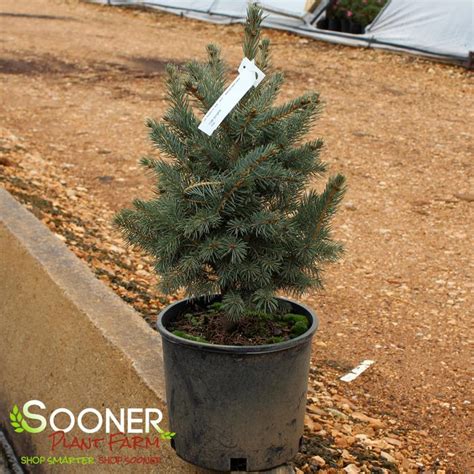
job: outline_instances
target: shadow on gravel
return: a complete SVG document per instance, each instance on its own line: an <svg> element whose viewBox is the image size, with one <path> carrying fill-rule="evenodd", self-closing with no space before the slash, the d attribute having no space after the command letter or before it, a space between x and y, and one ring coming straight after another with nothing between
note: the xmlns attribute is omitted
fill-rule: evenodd
<svg viewBox="0 0 474 474"><path fill-rule="evenodd" d="M179 67L185 66L186 62L179 62L175 60L166 58L140 57L142 56L124 56L121 58L127 61L132 65L132 70L140 73L144 76L151 75L159 75L164 74L166 70L166 66L171 63Z"/></svg>
<svg viewBox="0 0 474 474"><path fill-rule="evenodd" d="M49 20L70 21L79 21L72 17L61 16L47 15L41 15L21 13L0 12L0 17L24 18L31 19Z"/></svg>
<svg viewBox="0 0 474 474"><path fill-rule="evenodd" d="M125 59L133 64L144 73L156 73L161 74L165 72L166 66L171 60L167 60L159 58L141 57L127 57L123 59Z"/></svg>
<svg viewBox="0 0 474 474"><path fill-rule="evenodd" d="M68 63L59 59L48 56L45 56L40 58L23 59L9 58L0 58L0 73L3 74L23 75L66 74L78 71L76 64Z"/></svg>
<svg viewBox="0 0 474 474"><path fill-rule="evenodd" d="M11 58L0 57L0 74L32 76L43 75L73 76L80 80L91 81L99 81L105 79L110 79L137 78L145 79L158 77L164 74L167 64L173 61L169 59L143 57L122 57L125 63L113 62L96 62L82 63L70 62L54 56L50 54L45 54L25 58L9 57Z"/></svg>

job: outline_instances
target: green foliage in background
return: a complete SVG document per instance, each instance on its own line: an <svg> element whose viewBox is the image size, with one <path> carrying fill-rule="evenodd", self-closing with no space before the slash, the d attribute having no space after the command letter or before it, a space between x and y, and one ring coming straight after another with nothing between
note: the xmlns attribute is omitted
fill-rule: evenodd
<svg viewBox="0 0 474 474"><path fill-rule="evenodd" d="M334 0L328 9L328 17L332 15L333 16L342 19L347 19L355 21L364 27L372 23L387 2L387 0Z"/></svg>

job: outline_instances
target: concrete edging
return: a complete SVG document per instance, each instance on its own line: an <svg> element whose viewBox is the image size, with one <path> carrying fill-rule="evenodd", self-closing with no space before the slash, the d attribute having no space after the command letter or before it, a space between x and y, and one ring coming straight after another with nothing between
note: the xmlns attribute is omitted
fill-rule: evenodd
<svg viewBox="0 0 474 474"><path fill-rule="evenodd" d="M81 261L37 219L20 204L5 189L0 189L0 421L19 455L51 455L51 443L45 432L36 434L14 433L7 418L13 404L21 405L31 399L43 400L50 412L53 408L66 407L76 413L84 408L157 407L165 411L164 371L161 350L161 339L138 314L95 277L86 265ZM196 472L196 469L178 459L167 441L163 441L158 451L151 449L132 451L122 454L139 456L161 455L161 463L156 466L136 466L122 469L123 472L166 472L175 473ZM112 455L105 446L85 452L75 449L58 449L54 456ZM84 472L84 466L55 466L54 471ZM87 472L106 472L114 469L106 465L87 466ZM49 472L50 467L35 468L35 472ZM83 432L72 430L69 435L85 436Z"/></svg>

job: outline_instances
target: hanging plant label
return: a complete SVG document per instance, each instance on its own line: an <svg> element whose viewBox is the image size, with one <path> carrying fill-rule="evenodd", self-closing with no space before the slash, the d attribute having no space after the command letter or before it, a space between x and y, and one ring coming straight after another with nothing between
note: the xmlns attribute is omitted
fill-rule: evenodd
<svg viewBox="0 0 474 474"><path fill-rule="evenodd" d="M226 117L250 89L252 87L256 87L263 79L266 75L256 66L254 61L244 57L238 69L239 74L237 77L217 100L205 115L198 128L209 136L213 133Z"/></svg>

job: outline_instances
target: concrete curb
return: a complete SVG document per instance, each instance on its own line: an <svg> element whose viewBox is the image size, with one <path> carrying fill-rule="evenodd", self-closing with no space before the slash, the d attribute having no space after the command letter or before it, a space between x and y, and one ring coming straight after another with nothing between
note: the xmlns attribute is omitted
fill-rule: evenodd
<svg viewBox="0 0 474 474"><path fill-rule="evenodd" d="M60 287L69 300L80 309L109 342L117 346L125 356L129 359L148 387L156 393L161 399L165 401L164 378L161 339L135 311L92 275L90 269L69 250L66 245L57 238L38 220L20 204L5 189L0 189L0 222L19 242L22 246L44 269L55 284Z"/></svg>
<svg viewBox="0 0 474 474"><path fill-rule="evenodd" d="M139 315L94 276L85 264L81 261L39 221L4 190L0 190L0 422L7 432L19 456L96 456L112 454L106 446L86 451L58 448L54 454L46 432L36 434L15 433L9 423L8 414L14 404L21 405L32 398L46 403L48 415L54 408L65 407L76 413L86 407L118 409L122 407L156 407L162 409L166 420L164 374L160 338ZM132 456L160 456L161 462L156 466L131 466L120 469L109 465L83 466L54 466L55 472L139 472L166 472L175 473L198 472L195 468L178 459L167 441L162 441L158 450L140 449L121 454ZM34 472L51 472L52 467L40 466L34 468ZM85 436L81 431L74 429L68 435Z"/></svg>

